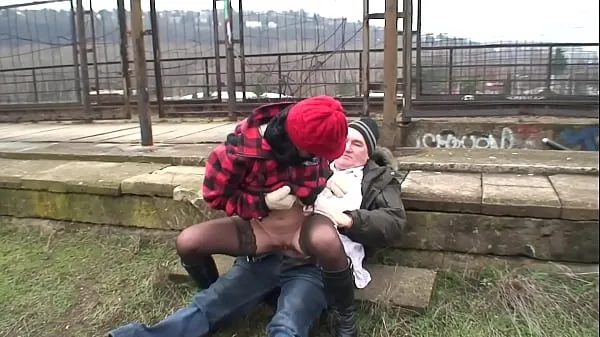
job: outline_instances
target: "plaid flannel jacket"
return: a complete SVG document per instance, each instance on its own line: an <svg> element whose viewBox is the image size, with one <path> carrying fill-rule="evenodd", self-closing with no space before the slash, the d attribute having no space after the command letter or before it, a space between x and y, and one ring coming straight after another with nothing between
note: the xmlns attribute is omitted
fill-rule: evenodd
<svg viewBox="0 0 600 337"><path fill-rule="evenodd" d="M228 135L226 141L218 146L212 151L207 159L202 191L204 200L211 208L223 210L230 216L237 215L245 219L260 218L268 215L269 211L265 202L264 195L286 185L290 186L292 192L306 205L312 205L324 187L330 174L329 161L319 158L311 162L306 162L302 166L290 167L279 164L270 153L271 148L259 133L259 126L265 124L282 110L293 104L285 102L264 105L254 110L252 114L237 125L234 132Z"/></svg>

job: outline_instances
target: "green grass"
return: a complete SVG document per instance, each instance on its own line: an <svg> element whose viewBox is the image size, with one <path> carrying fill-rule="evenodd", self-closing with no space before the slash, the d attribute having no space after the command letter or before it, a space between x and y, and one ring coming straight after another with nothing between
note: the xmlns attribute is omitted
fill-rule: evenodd
<svg viewBox="0 0 600 337"><path fill-rule="evenodd" d="M161 235L143 235L137 232L76 226L59 229L52 227L24 227L0 223L0 337L40 337L61 336L68 337L105 336L109 329L133 320L153 323L186 304L193 291L192 286L174 284L167 279L167 272L177 261L170 241ZM569 273L555 274L486 270L478 275L469 276L452 273L440 273L433 302L429 310L420 316L414 317L397 310L383 309L372 305L363 307L360 313L361 336L378 336L513 337L585 337L598 336L598 275L585 275ZM264 328L272 312L263 307L249 319L245 319L219 332L216 336L264 336ZM315 329L314 336L329 336L321 324Z"/></svg>

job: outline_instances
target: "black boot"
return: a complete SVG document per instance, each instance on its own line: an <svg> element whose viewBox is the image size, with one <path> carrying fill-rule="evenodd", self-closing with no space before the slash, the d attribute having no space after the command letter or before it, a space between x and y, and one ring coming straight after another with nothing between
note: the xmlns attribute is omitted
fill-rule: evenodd
<svg viewBox="0 0 600 337"><path fill-rule="evenodd" d="M330 271L323 271L324 284L326 293L331 298L330 302L334 320L335 337L358 337L356 321L356 312L354 292L354 280L352 266L349 261L349 266L344 270L332 272Z"/></svg>
<svg viewBox="0 0 600 337"><path fill-rule="evenodd" d="M200 289L206 289L219 278L219 273L215 262L212 256L208 255L197 261L193 264L187 264L182 261L182 265L187 272L197 285Z"/></svg>

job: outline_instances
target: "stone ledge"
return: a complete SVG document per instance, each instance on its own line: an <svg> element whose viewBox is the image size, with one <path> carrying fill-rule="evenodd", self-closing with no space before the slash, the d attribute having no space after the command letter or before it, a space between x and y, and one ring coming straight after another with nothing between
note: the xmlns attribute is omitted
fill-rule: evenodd
<svg viewBox="0 0 600 337"><path fill-rule="evenodd" d="M554 273L599 273L599 263L568 263L538 260L525 257L484 255L454 252L433 251L409 249L384 249L379 251L373 256L367 259L367 263L400 264L408 267L461 272L477 273L486 268L494 268L507 270L520 269L527 269L541 272Z"/></svg>
<svg viewBox="0 0 600 337"><path fill-rule="evenodd" d="M598 152L533 150L509 149L511 150L463 149L407 148L396 148L400 170L415 171L413 170L477 173L541 174L545 175L560 174L577 174L598 175ZM158 144L152 147L141 147L136 144L53 143L36 143L32 142L6 143L0 142L0 158L27 160L62 160L87 161L132 162L155 163L173 165L204 166L206 157L215 144Z"/></svg>
<svg viewBox="0 0 600 337"><path fill-rule="evenodd" d="M451 212L536 218L561 218L569 220L598 220L598 178L593 176L577 175L535 176L528 175L433 172L411 171L403 182L402 196L407 210ZM15 189L40 190L55 192L75 193L118 196L123 195L157 196L189 201L202 208L201 186L205 168L193 166L167 166L163 164L53 161L31 161L0 159L0 187Z"/></svg>
<svg viewBox="0 0 600 337"><path fill-rule="evenodd" d="M372 276L372 280L366 288L357 290L356 296L358 301L366 301L375 303L381 305L389 305L409 309L417 312L421 312L429 306L433 293L437 272L432 270L400 266L390 266L374 264L365 266ZM214 255L220 275L227 272L233 264L234 258L222 255ZM177 266L170 274L170 278L174 281L178 282L191 281L188 275L181 266Z"/></svg>
<svg viewBox="0 0 600 337"><path fill-rule="evenodd" d="M557 193L562 205L561 212L561 218L566 219L578 220L593 219L599 220L599 198L599 182L598 177L580 175L576 176L570 175L560 175L549 176L549 179Z"/></svg>
<svg viewBox="0 0 600 337"><path fill-rule="evenodd" d="M504 217L454 213L407 211L407 226L404 238L395 245L397 248L498 255L503 256L529 256L544 260L590 263L598 263L598 221L579 221L560 219L548 219L513 217ZM179 201L165 197L130 195L113 196L10 189L0 189L0 215L49 219L146 228L179 230L188 226L210 219L224 216L224 213L207 208L201 200L194 205L188 201Z"/></svg>

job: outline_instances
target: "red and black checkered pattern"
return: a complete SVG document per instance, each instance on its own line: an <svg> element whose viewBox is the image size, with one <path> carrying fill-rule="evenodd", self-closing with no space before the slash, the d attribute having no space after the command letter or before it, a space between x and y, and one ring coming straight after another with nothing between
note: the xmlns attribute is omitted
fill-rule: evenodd
<svg viewBox="0 0 600 337"><path fill-rule="evenodd" d="M245 219L258 218L268 215L269 211L265 203L264 194L275 190L286 185L290 186L294 194L306 205L312 205L317 196L326 185L327 177L331 174L328 160L320 159L295 167L283 166L273 158L270 152L271 148L259 133L258 127L266 123L281 111L294 103L275 103L262 106L253 111L252 115L239 123L232 134L228 135L226 141L215 148L207 158L205 176L203 184L203 197L206 203L212 208L223 210L229 215L237 215Z"/></svg>

